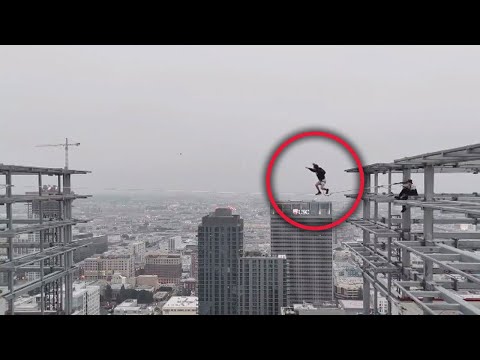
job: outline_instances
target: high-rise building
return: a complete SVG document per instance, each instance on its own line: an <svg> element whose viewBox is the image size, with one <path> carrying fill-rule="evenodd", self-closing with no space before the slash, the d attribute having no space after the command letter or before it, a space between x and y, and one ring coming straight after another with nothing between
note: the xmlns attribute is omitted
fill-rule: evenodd
<svg viewBox="0 0 480 360"><path fill-rule="evenodd" d="M332 230L320 231L311 231L300 229L291 225L278 215L272 206L271 211L271 255L286 255L288 264L288 274L287 287L289 305L298 304L305 302L316 305L324 302L333 300L333 267ZM314 202L289 201L277 203L280 208L286 215L300 223L312 226L324 225L332 222L332 202Z"/></svg>
<svg viewBox="0 0 480 360"><path fill-rule="evenodd" d="M168 250L172 252L180 249L182 244L182 237L180 236L175 236L171 238L170 237L168 244Z"/></svg>
<svg viewBox="0 0 480 360"><path fill-rule="evenodd" d="M198 275L199 309L199 315L238 315L238 277L239 261L243 251L243 219L238 215L233 215L230 208L218 208L212 213L202 218L202 222L198 229Z"/></svg>
<svg viewBox="0 0 480 360"><path fill-rule="evenodd" d="M86 283L74 283L73 294L73 302L72 306L74 311L72 315L100 315L100 286L87 285Z"/></svg>
<svg viewBox="0 0 480 360"><path fill-rule="evenodd" d="M191 278L198 279L198 249L197 252L192 252L191 255L190 260L191 258L190 271Z"/></svg>
<svg viewBox="0 0 480 360"><path fill-rule="evenodd" d="M146 265L145 266L145 275L157 275L160 284L173 284L177 285L180 284L182 272L182 267L181 254L156 253L148 254L145 258Z"/></svg>
<svg viewBox="0 0 480 360"><path fill-rule="evenodd" d="M72 229L75 225L88 221L74 218L72 212L72 204L76 199L87 198L89 195L78 195L71 192L72 180L72 175L87 174L88 171L59 168L49 168L9 165L0 164L0 173L4 174L6 186L5 196L0 196L0 205L4 205L6 210L4 237L8 248L36 248L35 253L22 255L22 264L29 267L18 266L18 262L15 258L15 251L7 251L7 260L0 264L0 271L8 272L7 294L3 295L8 302L8 313L13 315L19 312L16 306L17 300L22 300L26 292L37 293L40 301L36 305L39 309L39 313L72 314L73 294L73 281L77 268L74 264L71 253L79 245L72 241ZM20 174L22 179L30 177L38 181L39 190L36 194L21 196L15 196L12 192L13 183L12 178L17 178ZM19 217L20 213L18 205L22 203L31 203L31 213L34 218L28 218L25 225L20 227L12 226ZM30 243L14 243L18 235L27 234L41 232L39 238ZM54 191L42 189L42 181L48 176L56 177L58 187ZM27 289L22 282L25 272L36 273L40 275L29 277ZM53 201L57 206L50 207Z"/></svg>
<svg viewBox="0 0 480 360"><path fill-rule="evenodd" d="M190 262L189 266L190 270L190 276L198 280L198 248L197 244L189 244L185 246L184 255L188 255L190 258Z"/></svg>
<svg viewBox="0 0 480 360"><path fill-rule="evenodd" d="M285 256L281 255L270 257L261 256L261 254L254 254L250 253L240 259L239 282L239 315L281 315L281 308L287 306L287 261Z"/></svg>
<svg viewBox="0 0 480 360"><path fill-rule="evenodd" d="M135 263L137 268L143 268L145 265L146 243L143 241L136 241L129 244L129 250L132 255L134 258Z"/></svg>

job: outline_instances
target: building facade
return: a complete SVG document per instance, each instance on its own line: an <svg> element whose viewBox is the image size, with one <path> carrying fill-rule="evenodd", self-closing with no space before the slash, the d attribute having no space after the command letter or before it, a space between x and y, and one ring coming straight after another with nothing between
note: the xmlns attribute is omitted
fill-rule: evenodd
<svg viewBox="0 0 480 360"><path fill-rule="evenodd" d="M238 215L233 215L230 208L218 208L212 213L204 217L198 228L198 275L199 315L238 315L238 279L239 261L243 251L243 219Z"/></svg>
<svg viewBox="0 0 480 360"><path fill-rule="evenodd" d="M239 315L281 315L281 308L287 306L287 260L285 256L265 257L258 254L240 258L239 281Z"/></svg>
<svg viewBox="0 0 480 360"><path fill-rule="evenodd" d="M288 263L288 273L287 288L289 305L298 304L305 302L315 305L328 301L332 301L334 297L333 292L333 253L332 230L318 231L311 231L300 229L291 225L278 215L272 206L271 211L271 255L286 255ZM332 202L290 202L279 202L278 206L286 215L302 224L313 226L324 225L332 222Z"/></svg>
<svg viewBox="0 0 480 360"><path fill-rule="evenodd" d="M146 246L145 242L143 241L136 241L134 242L129 244L129 250L134 259L136 267L142 268L145 266Z"/></svg>
<svg viewBox="0 0 480 360"><path fill-rule="evenodd" d="M180 254L158 253L154 254L148 254L145 258L145 275L157 275L160 284L173 284L177 285L180 283L182 272L182 263Z"/></svg>
<svg viewBox="0 0 480 360"><path fill-rule="evenodd" d="M72 315L100 315L100 287L98 286L82 284L83 283L74 283L73 288L73 311Z"/></svg>
<svg viewBox="0 0 480 360"><path fill-rule="evenodd" d="M335 294L336 299L355 300L361 300L363 295L363 282L362 278L356 278L358 277L351 278L347 278L341 277L336 280L336 282L334 286Z"/></svg>
<svg viewBox="0 0 480 360"><path fill-rule="evenodd" d="M168 244L168 250L171 252L173 252L180 249L182 244L182 237L180 236L175 236L171 238L170 237Z"/></svg>
<svg viewBox="0 0 480 360"><path fill-rule="evenodd" d="M74 251L73 255L74 257L74 262L80 262L84 260L97 254L102 254L108 251L108 235L95 236L92 234L76 234L78 235L73 235L73 239L76 243L81 244L85 244L85 247L80 247Z"/></svg>
<svg viewBox="0 0 480 360"><path fill-rule="evenodd" d="M85 259L82 265L83 273L86 280L108 280L116 273L126 277L130 278L135 276L135 265L133 255L124 253L120 254L111 253Z"/></svg>

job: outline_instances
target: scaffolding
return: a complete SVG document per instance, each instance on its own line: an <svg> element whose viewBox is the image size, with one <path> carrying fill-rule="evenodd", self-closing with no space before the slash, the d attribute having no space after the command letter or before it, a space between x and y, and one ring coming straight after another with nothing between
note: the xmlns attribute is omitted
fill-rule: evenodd
<svg viewBox="0 0 480 360"><path fill-rule="evenodd" d="M344 243L361 262L364 285L363 290L363 314L378 314L378 299L379 293L388 300L388 314L392 315L392 310L406 303L415 303L422 313L430 315L449 314L480 315L480 308L474 305L463 293L480 289L480 256L476 253L480 248L480 231L438 231L438 225L469 224L477 225L480 217L480 197L478 193L438 194L434 192L435 177L444 173L453 174L465 173L478 174L480 167L480 144L439 151L395 160L391 163L380 163L364 166L365 188L362 198L362 218L351 218L347 221L361 230L363 234L361 241ZM417 196L411 196L406 200L397 200L392 193L392 177L394 173L401 174L403 181L410 179L412 173L424 174L424 193ZM388 193L379 194L379 175L387 175ZM392 205L405 206L407 210L400 215L392 214ZM419 208L423 213L423 218L412 218L412 208ZM379 215L379 206L382 202L387 205L386 216ZM345 170L351 173L359 172L358 168ZM356 198L358 194L347 194L348 198ZM413 264L412 255L421 260Z"/></svg>
<svg viewBox="0 0 480 360"><path fill-rule="evenodd" d="M88 220L73 219L72 214L72 202L76 199L87 198L91 195L78 195L71 191L71 175L86 174L91 172L56 168L47 168L6 165L0 164L0 174L5 176L5 194L0 196L0 208L5 206L5 216L0 221L0 251L4 251L4 259L0 261L0 273L6 281L7 291L0 294L8 303L8 314L15 315L15 300L25 294L34 292L39 294L39 314L71 314L73 298L73 274L77 269L73 260L73 251L88 244L79 245L72 240L72 228L75 224L88 222ZM38 178L38 193L24 195L12 194L13 176L33 176ZM28 204L29 208L33 207L34 201L38 212L37 217L23 218L14 213L14 205L19 203ZM42 183L42 176L57 177L56 193L45 192ZM58 202L58 212L54 215L44 216L44 203L53 201ZM33 281L25 282L19 281L19 273L28 272L38 274ZM39 234L33 241L23 242L15 241L20 234ZM19 254L19 249L26 249L25 254Z"/></svg>

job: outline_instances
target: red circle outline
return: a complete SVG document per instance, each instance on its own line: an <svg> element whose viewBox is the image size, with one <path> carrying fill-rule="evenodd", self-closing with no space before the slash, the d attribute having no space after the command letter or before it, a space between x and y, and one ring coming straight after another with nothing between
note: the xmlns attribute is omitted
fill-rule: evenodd
<svg viewBox="0 0 480 360"><path fill-rule="evenodd" d="M310 231L319 231L331 229L341 224L351 216L361 202L364 189L364 183L365 183L363 167L357 154L349 144L337 136L326 132L318 131L311 131L298 134L291 137L282 143L275 152L269 162L266 175L266 184L268 199L275 210L285 221L298 228ZM274 164L278 157L285 148L294 142L303 138L312 136L319 137L325 137L335 141L347 149L355 161L359 171L360 179L360 188L355 201L352 207L342 217L331 223L326 225L314 226L305 225L297 222L288 217L278 206L273 196L271 185L271 177Z"/></svg>

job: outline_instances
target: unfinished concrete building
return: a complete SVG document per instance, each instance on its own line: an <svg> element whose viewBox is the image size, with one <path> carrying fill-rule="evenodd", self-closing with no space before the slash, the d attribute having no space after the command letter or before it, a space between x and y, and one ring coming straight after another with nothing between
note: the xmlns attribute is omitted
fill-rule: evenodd
<svg viewBox="0 0 480 360"><path fill-rule="evenodd" d="M72 202L77 199L90 197L86 195L80 195L73 193L71 186L71 175L86 174L90 172L56 168L46 168L6 165L0 164L0 175L4 176L5 182L0 190L0 258L0 279L4 281L1 295L8 303L8 314L15 314L15 300L27 293L39 294L39 314L72 314L73 274L77 269L73 260L73 251L84 244L80 245L73 241L72 228L76 224L89 221L85 219L73 219L72 214ZM18 177L33 177L38 186L38 192L21 195L13 194L15 185L13 180ZM55 188L45 189L42 183L44 177L57 177L57 184ZM27 208L32 209L38 216L22 214L17 204L32 204ZM14 241L20 234L36 234L34 241L22 242ZM26 281L19 275L28 272L38 274L33 281ZM18 248L26 248L30 251L18 251ZM56 211L51 212L52 204ZM49 213L45 215L44 210Z"/></svg>
<svg viewBox="0 0 480 360"><path fill-rule="evenodd" d="M349 222L363 231L363 241L346 243L362 264L364 314L378 314L378 300L380 295L388 300L388 314L406 304L414 305L424 314L453 314L480 315L480 310L470 292L480 289L480 257L477 252L480 248L480 233L477 226L480 215L480 197L478 193L449 193L435 194L434 189L435 180L444 174L470 173L477 178L480 187L480 144L429 153L395 160L391 163L380 163L363 166L365 177L365 189L363 195L363 214L361 218L349 218ZM401 176L405 182L414 173L424 174L424 193L404 200L397 200L392 194L392 175ZM382 174L387 177L387 193L380 194L379 178ZM406 211L397 215L392 215L392 206L406 206ZM357 167L346 172L360 172ZM455 225L464 227L456 232ZM358 194L351 194L346 197L355 198ZM456 180L457 187L461 187L461 181ZM381 214L382 206L387 213ZM373 300L370 294L373 286Z"/></svg>

